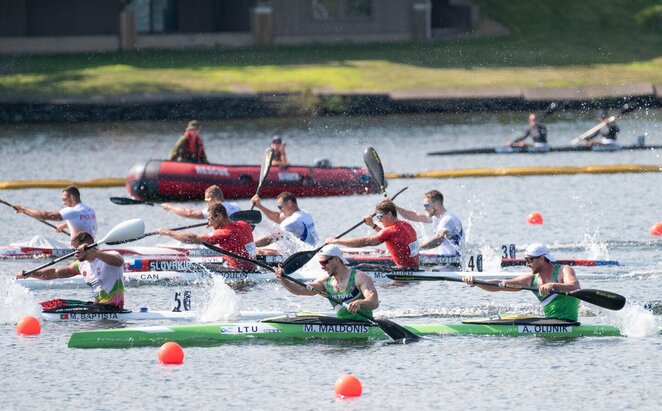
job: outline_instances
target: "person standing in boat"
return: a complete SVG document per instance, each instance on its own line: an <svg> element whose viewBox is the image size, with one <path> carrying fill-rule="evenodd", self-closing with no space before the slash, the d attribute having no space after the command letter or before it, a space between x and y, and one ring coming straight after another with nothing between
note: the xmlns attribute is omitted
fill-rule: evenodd
<svg viewBox="0 0 662 411"><path fill-rule="evenodd" d="M282 192L276 197L278 211L271 210L261 204L259 195L252 196L251 202L268 217L272 221L279 224L279 230L261 238L256 241L257 247L264 247L277 241L283 238L285 233L289 233L300 241L310 245L315 246L318 241L318 237L313 218L308 212L299 208L296 197L291 192Z"/></svg>
<svg viewBox="0 0 662 411"><path fill-rule="evenodd" d="M360 310L362 314L372 317L372 311L378 308L379 304L378 293L371 278L364 273L355 269L347 267L348 263L341 250L336 245L327 245L319 251L319 262L323 271L328 275L307 283L311 287L347 304L347 307L331 302L339 318L358 321L366 321L366 318L356 313ZM288 291L296 295L315 295L316 293L282 277L282 268L278 267L275 271L277 281Z"/></svg>
<svg viewBox="0 0 662 411"><path fill-rule="evenodd" d="M270 163L274 166L287 166L288 164L287 158L285 150L285 144L280 137L276 136L272 140L270 148L273 152L272 163Z"/></svg>
<svg viewBox="0 0 662 411"><path fill-rule="evenodd" d="M534 112L529 115L528 122L529 126L523 134L516 138L507 142L507 145L511 147L520 147L522 148L531 147L542 150L545 150L549 148L547 141L547 131L546 127L538 122L537 116ZM532 143L525 142L530 136Z"/></svg>
<svg viewBox="0 0 662 411"><path fill-rule="evenodd" d="M608 112L606 110L599 112L597 117L600 122L604 124L604 126L586 138L587 144L589 146L603 145L608 146L617 144L617 136L620 131L620 129L614 121L609 122Z"/></svg>
<svg viewBox="0 0 662 411"><path fill-rule="evenodd" d="M90 233L93 237L97 232L97 223L95 211L87 205L81 202L81 197L80 192L75 186L69 186L62 191L61 201L65 207L58 211L49 211L29 208L22 205L17 204L13 206L17 213L23 213L40 220L61 221L65 222L57 226L57 232L61 232L67 227L72 240L80 232Z"/></svg>
<svg viewBox="0 0 662 411"><path fill-rule="evenodd" d="M551 291L570 292L581 288L572 266L553 264L557 261L550 253L548 247L540 243L532 243L525 250L526 265L531 269L531 273L522 275L512 279L496 279L487 281L494 282L495 286L479 284L474 284L474 277L470 275L463 277L463 281L472 286L477 286L487 291L520 291L520 289L503 288L496 285L501 283L529 287L537 287L539 291L534 293L540 301L544 311L545 317L562 319L576 322L578 318L579 300L573 297L549 292Z"/></svg>
<svg viewBox="0 0 662 411"><path fill-rule="evenodd" d="M71 242L72 247L76 250L74 263L68 267L60 268L48 268L32 273L30 277L45 280L68 278L78 275L82 275L86 283L91 287L95 302L89 306L89 312L99 308L105 311L121 310L124 305L124 296L123 269L124 261L120 254L114 251L104 251L94 248L85 249L86 246L95 243L92 235L86 232L78 232L73 238ZM17 279L27 278L24 271L20 271L16 276Z"/></svg>
<svg viewBox="0 0 662 411"><path fill-rule="evenodd" d="M209 206L208 215L209 225L213 227L214 231L210 234L199 234L174 231L167 228L160 228L157 230L158 234L168 236L184 243L195 244L201 244L205 242L212 244L218 245L219 247L246 258L254 258L256 250L251 228L249 224L243 221L239 221L235 222L228 217L227 211L223 204L219 203L214 203ZM254 270L253 264L228 257L225 258L231 268L242 270Z"/></svg>
<svg viewBox="0 0 662 411"><path fill-rule="evenodd" d="M238 204L233 202L225 201L223 192L218 185L212 185L205 190L205 194L204 201L208 204L203 209L198 210L180 207L175 206L169 203L165 203L161 204L162 208L168 212L172 212L182 217L196 219L208 219L208 208L211 204L220 203L224 205L229 216L241 210Z"/></svg>
<svg viewBox="0 0 662 411"><path fill-rule="evenodd" d="M396 207L401 216L407 220L432 224L434 233L432 237L420 243L420 250L434 250L437 254L445 256L456 256L460 255L463 245L463 227L459 218L444 207L444 195L436 189L426 192L423 201L424 213L419 213L405 209L400 207Z"/></svg>
<svg viewBox="0 0 662 411"><path fill-rule="evenodd" d="M202 140L200 137L200 126L197 120L193 120L189 122L184 134L180 137L172 149L170 155L169 160L172 161L208 164L209 162L207 158Z"/></svg>
<svg viewBox="0 0 662 411"><path fill-rule="evenodd" d="M385 243L397 268L402 269L419 269L419 249L420 247L415 230L409 223L398 219L397 210L396 206L391 200L385 199L380 202L376 207L376 218L382 223L383 228L374 223L372 216L365 216L363 222L378 233L372 236L349 239L340 239L330 238L326 240L326 244L335 244L348 247L367 247L374 246Z"/></svg>

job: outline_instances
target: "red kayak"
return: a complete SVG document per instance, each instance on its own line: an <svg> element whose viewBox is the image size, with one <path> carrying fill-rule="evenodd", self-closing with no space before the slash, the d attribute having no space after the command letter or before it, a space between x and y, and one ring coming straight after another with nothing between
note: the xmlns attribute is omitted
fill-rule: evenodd
<svg viewBox="0 0 662 411"><path fill-rule="evenodd" d="M244 199L252 197L258 184L260 172L260 165L235 165L199 164L159 160L150 160L145 163L135 165L131 170L126 180L127 190L133 198L148 201L184 201L203 200L205 189L212 185L219 185L227 199ZM288 191L299 197L322 196L338 196L379 193L379 189L367 169L354 167L322 167L289 165L282 167L272 167L262 188L261 196L265 198L273 198L284 191Z"/></svg>

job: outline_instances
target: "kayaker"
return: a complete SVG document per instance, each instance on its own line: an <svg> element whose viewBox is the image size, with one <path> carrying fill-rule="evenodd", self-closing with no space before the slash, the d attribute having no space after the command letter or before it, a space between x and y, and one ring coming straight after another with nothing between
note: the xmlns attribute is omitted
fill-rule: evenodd
<svg viewBox="0 0 662 411"><path fill-rule="evenodd" d="M587 137L586 137L587 146L606 145L616 145L617 135L620 131L620 129L614 121L609 122L608 112L605 110L599 112L597 117L599 121L603 123L604 126Z"/></svg>
<svg viewBox="0 0 662 411"><path fill-rule="evenodd" d="M537 149L544 150L549 148L547 141L547 127L539 123L536 114L530 113L528 120L528 128L523 134L516 138L507 142L507 145L511 147L533 147ZM529 137L531 138L532 144L525 141Z"/></svg>
<svg viewBox="0 0 662 411"><path fill-rule="evenodd" d="M435 249L436 254L447 256L459 256L463 245L463 227L459 218L444 207L444 196L439 190L432 190L425 193L423 201L424 213L419 213L396 206L397 210L403 218L413 221L432 224L434 233L431 238L425 241L421 242L420 249L426 250Z"/></svg>
<svg viewBox="0 0 662 411"><path fill-rule="evenodd" d="M167 228L160 228L156 231L161 235L165 235L185 243L196 244L200 244L204 242L217 245L222 248L246 258L255 258L255 245L250 225L243 221L239 221L235 222L228 217L227 211L223 204L219 203L209 205L208 216L209 225L213 227L214 231L209 234L199 234L174 231ZM226 261L231 268L242 270L254 270L253 264L231 258L226 256Z"/></svg>
<svg viewBox="0 0 662 411"><path fill-rule="evenodd" d="M204 200L207 204L203 209L198 210L180 207L175 206L169 203L164 203L160 205L168 212L172 212L182 217L196 219L208 219L208 206L215 203L220 203L224 205L229 216L230 216L236 212L241 210L238 204L233 202L225 201L223 192L218 185L212 185L206 189Z"/></svg>
<svg viewBox="0 0 662 411"><path fill-rule="evenodd" d="M579 299L572 297L555 293L550 295L550 291L570 292L581 288L572 266L554 264L556 260L550 253L548 247L540 243L532 243L525 249L525 258L527 267L531 268L531 272L512 279L503 279L487 280L490 282L516 285L528 287L537 287L539 291L534 293L543 306L545 317L577 321L578 317ZM479 284L474 284L473 275L463 276L463 281L472 286L477 286L487 291L521 291L519 290Z"/></svg>
<svg viewBox="0 0 662 411"><path fill-rule="evenodd" d="M61 221L66 222L57 226L57 232L61 232L66 228L68 228L72 241L79 232L83 232L90 233L93 237L97 232L97 223L95 211L89 206L81 202L81 198L80 191L74 186L69 186L62 191L61 201L65 207L58 211L49 211L29 208L22 205L17 204L13 206L17 213L23 213L40 220Z"/></svg>
<svg viewBox="0 0 662 411"><path fill-rule="evenodd" d="M379 304L378 294L371 278L364 273L347 267L348 262L339 248L333 245L327 245L320 250L318 260L322 269L327 275L306 284L319 291L323 291L335 298L348 304L347 308L332 302L338 317L349 320L366 321L365 317L355 313L360 310L365 315L372 317L372 311L378 308ZM279 266L276 270L276 280L288 291L296 295L317 295L314 291L309 290L282 277L282 270Z"/></svg>
<svg viewBox="0 0 662 411"><path fill-rule="evenodd" d="M29 277L45 280L71 277L82 274L86 283L91 287L95 302L89 306L89 311L103 308L104 311L116 309L121 310L124 304L124 296L123 269L124 261L120 254L114 251L102 251L95 247L86 250L85 246L94 243L94 238L88 232L78 232L71 241L71 245L76 251L74 263L68 267L58 268L48 268L32 273ZM25 278L25 271L20 271L16 276L17 280Z"/></svg>
<svg viewBox="0 0 662 411"><path fill-rule="evenodd" d="M415 230L409 223L398 219L397 210L395 205L391 200L385 199L376 206L376 218L382 223L383 228L374 223L372 216L368 216L364 217L364 223L379 233L373 236L348 239L340 239L330 238L326 240L326 244L335 244L350 247L365 247L374 246L385 243L397 268L404 269L419 269L419 249L420 247Z"/></svg>
<svg viewBox="0 0 662 411"><path fill-rule="evenodd" d="M258 194L253 196L251 200L254 205L265 214L265 216L275 223L280 224L278 230L267 235L257 240L256 243L257 247L264 247L284 238L284 234L289 233L298 240L310 245L316 245L318 238L313 217L307 212L299 208L296 197L291 192L282 192L276 198L278 211L271 210L261 204L261 200Z"/></svg>
<svg viewBox="0 0 662 411"><path fill-rule="evenodd" d="M197 120L191 120L188 124L184 134L181 136L173 147L170 154L169 160L172 161L209 164L207 158L202 140L200 137L200 126Z"/></svg>
<svg viewBox="0 0 662 411"><path fill-rule="evenodd" d="M270 147L273 151L272 164L274 166L287 166L288 164L285 149L285 143L283 143L281 137L275 136L272 140Z"/></svg>

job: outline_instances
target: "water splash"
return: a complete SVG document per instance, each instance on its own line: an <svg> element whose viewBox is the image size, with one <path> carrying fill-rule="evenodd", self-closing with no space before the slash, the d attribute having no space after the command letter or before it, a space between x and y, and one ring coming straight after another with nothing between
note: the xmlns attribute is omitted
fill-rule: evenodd
<svg viewBox="0 0 662 411"><path fill-rule="evenodd" d="M609 250L607 244L598 240L599 232L599 228L596 228L594 234L585 233L583 239L580 244L587 252L587 259L593 259L597 260L599 259L610 260L610 255Z"/></svg>
<svg viewBox="0 0 662 411"><path fill-rule="evenodd" d="M2 276L0 279L0 323L5 324L13 324L19 321L23 316L30 315L40 318L41 313L41 309L33 294L27 289L16 283L13 278Z"/></svg>
<svg viewBox="0 0 662 411"><path fill-rule="evenodd" d="M607 315L609 319L615 323L624 335L631 337L645 337L658 335L660 332L660 323L655 317L653 313L640 306L631 304L627 304L622 310L615 312L610 311Z"/></svg>
<svg viewBox="0 0 662 411"><path fill-rule="evenodd" d="M195 304L199 307L199 320L204 322L223 321L238 318L240 314L238 306L238 300L235 293L225 282L223 276L213 276L213 282L211 287L201 288L201 298L195 299L200 301L199 305Z"/></svg>

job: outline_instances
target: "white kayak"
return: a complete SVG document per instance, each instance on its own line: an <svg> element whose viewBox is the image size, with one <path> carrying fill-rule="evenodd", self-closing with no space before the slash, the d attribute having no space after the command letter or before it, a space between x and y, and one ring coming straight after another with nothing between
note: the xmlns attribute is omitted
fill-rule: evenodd
<svg viewBox="0 0 662 411"><path fill-rule="evenodd" d="M274 274L270 271L264 272L256 272L228 270L230 271L184 272L173 271L139 272L124 272L125 287L149 285L192 285L209 283L214 277L223 277L226 283L253 282L266 282L275 280ZM16 280L16 283L30 289L62 289L87 287L82 276L76 276L70 278L49 280L29 279ZM474 277L481 279L512 278L522 274L519 272L494 271L496 272L479 272L471 273ZM386 270L378 271L362 271L367 274L376 282L384 283L393 281L387 278L386 274L402 274L413 273L410 271ZM460 278L470 273L454 271L414 271L417 276L437 276L441 274L448 276ZM316 279L324 273L318 272L297 272L290 275L302 281L310 281Z"/></svg>
<svg viewBox="0 0 662 411"><path fill-rule="evenodd" d="M194 311L152 311L145 307L141 307L139 310L126 312L97 312L93 313L67 312L56 313L46 312L42 312L41 316L44 321L57 322L105 321L134 321L151 320L156 321L161 320L180 321L178 320L192 321L198 319L198 312ZM230 316L227 320L259 320L274 317L299 315L302 313L289 313L281 311L240 311L235 315ZM317 313L315 314L330 316L334 316L334 312ZM311 313L305 313L307 316Z"/></svg>

